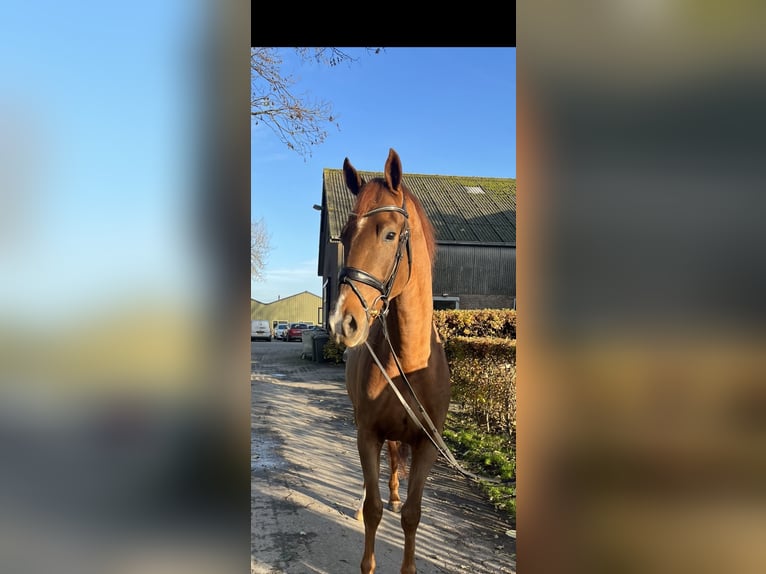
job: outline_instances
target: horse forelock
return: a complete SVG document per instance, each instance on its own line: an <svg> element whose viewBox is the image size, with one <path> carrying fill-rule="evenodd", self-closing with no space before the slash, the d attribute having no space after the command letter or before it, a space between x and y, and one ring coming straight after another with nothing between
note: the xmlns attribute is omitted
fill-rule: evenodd
<svg viewBox="0 0 766 574"><path fill-rule="evenodd" d="M383 178L374 178L366 183L357 197L353 212L359 216L388 203L385 201L386 195L393 193ZM431 265L435 262L436 246L435 233L432 225L426 214L421 202L403 183L401 187L406 199L407 210L412 218L413 209L419 220L422 228Z"/></svg>
<svg viewBox="0 0 766 574"><path fill-rule="evenodd" d="M375 178L365 183L357 198L354 208L354 213L361 215L369 211L375 207L379 207L383 203L384 193L390 193L388 186L383 178Z"/></svg>

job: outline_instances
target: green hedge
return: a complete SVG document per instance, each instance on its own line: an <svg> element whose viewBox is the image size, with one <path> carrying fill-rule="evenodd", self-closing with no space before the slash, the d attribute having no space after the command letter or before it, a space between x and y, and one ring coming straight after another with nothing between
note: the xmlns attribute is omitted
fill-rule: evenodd
<svg viewBox="0 0 766 574"><path fill-rule="evenodd" d="M516 311L511 309L483 309L479 310L434 310L434 322L441 337L445 340L458 336L471 337L495 337L509 339L516 339Z"/></svg>
<svg viewBox="0 0 766 574"><path fill-rule="evenodd" d="M334 362L335 364L339 364L343 362L343 354L346 348L342 343L337 343L333 337L330 337L325 344L323 348L323 355L326 360Z"/></svg>
<svg viewBox="0 0 766 574"><path fill-rule="evenodd" d="M505 310L482 309L478 310L434 310L434 322L438 332L443 341L451 372L452 400L489 432L514 434L516 420L516 310ZM324 346L324 358L340 364L345 346L336 344L332 338Z"/></svg>
<svg viewBox="0 0 766 574"><path fill-rule="evenodd" d="M445 348L451 372L452 400L458 404L479 423L486 427L488 432L504 432L510 434L514 433L516 421L516 341L497 337L451 337L445 341Z"/></svg>

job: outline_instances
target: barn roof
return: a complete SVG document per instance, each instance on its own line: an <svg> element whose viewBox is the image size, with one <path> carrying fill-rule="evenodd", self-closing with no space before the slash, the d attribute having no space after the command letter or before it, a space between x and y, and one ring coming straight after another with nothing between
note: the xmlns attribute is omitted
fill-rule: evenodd
<svg viewBox="0 0 766 574"><path fill-rule="evenodd" d="M502 178L409 174L403 174L403 182L421 202L434 228L438 243L454 243L507 244L516 245L516 180L512 178ZM342 170L325 168L323 176L323 200L327 211L330 240L339 240L341 231L353 206L355 198L347 188ZM366 180L383 176L383 172L357 171Z"/></svg>

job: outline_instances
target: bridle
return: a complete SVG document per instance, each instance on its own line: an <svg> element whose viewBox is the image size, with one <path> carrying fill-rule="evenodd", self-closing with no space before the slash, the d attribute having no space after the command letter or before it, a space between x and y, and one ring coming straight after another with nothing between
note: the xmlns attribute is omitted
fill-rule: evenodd
<svg viewBox="0 0 766 574"><path fill-rule="evenodd" d="M365 312L370 320L380 315L384 317L387 314L391 291L399 270L399 266L403 255L403 249L406 249L408 266L408 283L411 275L412 265L410 238L409 215L406 208L406 199L403 194L402 206L398 207L394 205L383 206L371 210L361 215L352 212L350 216L362 219L381 212L390 212L399 213L404 216L404 225L400 235L392 269L387 280L383 282L365 271L354 267L344 266L341 270L339 276L339 287L344 284L348 285L359 299ZM353 282L362 283L372 287L380 292L370 306ZM373 309L379 300L382 304L380 311Z"/></svg>

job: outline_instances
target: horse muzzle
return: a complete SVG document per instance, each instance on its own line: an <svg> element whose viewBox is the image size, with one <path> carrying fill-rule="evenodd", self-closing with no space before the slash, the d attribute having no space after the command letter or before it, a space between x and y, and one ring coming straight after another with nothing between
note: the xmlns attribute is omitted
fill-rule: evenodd
<svg viewBox="0 0 766 574"><path fill-rule="evenodd" d="M330 330L336 341L343 344L347 347L354 347L360 345L366 340L369 333L370 323L368 315L359 303L355 301L355 296L348 300L345 296L345 293L341 293L335 308L329 319L330 326Z"/></svg>

